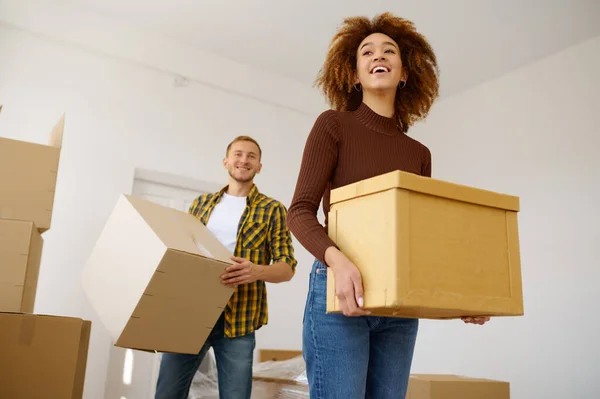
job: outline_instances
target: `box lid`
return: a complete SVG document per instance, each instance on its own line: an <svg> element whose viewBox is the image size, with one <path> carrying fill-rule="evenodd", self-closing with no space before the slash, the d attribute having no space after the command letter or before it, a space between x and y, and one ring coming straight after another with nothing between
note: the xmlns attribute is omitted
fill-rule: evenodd
<svg viewBox="0 0 600 399"><path fill-rule="evenodd" d="M351 199L393 189L403 189L411 191L470 203L519 212L519 197L452 183L397 170L335 189L331 191L330 201L331 205Z"/></svg>

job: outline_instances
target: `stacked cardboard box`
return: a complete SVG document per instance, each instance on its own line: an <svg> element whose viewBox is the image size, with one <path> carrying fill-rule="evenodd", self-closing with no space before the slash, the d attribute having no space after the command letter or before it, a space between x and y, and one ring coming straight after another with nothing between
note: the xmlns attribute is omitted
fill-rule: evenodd
<svg viewBox="0 0 600 399"><path fill-rule="evenodd" d="M49 397L56 398L82 398L91 322L75 318L33 314L43 245L42 233L50 229L54 197L64 124L64 116L52 131L50 145L42 145L0 137L0 354L0 397L13 398Z"/></svg>
<svg viewBox="0 0 600 399"><path fill-rule="evenodd" d="M329 235L362 273L364 292L364 305L373 315L438 319L466 316L523 316L523 303L517 214L519 210L519 198L513 196L424 177L400 171L395 171L332 190L329 218ZM340 312L333 274L328 274L327 307L328 312Z"/></svg>

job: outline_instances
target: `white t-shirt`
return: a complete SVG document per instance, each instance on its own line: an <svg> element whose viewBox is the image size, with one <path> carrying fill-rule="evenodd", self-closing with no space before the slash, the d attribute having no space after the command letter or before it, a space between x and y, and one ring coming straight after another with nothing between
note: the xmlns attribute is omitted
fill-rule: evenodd
<svg viewBox="0 0 600 399"><path fill-rule="evenodd" d="M229 195L224 193L219 202L212 211L207 224L207 227L218 240L233 253L237 242L237 231L240 220L246 206L246 197L238 197Z"/></svg>

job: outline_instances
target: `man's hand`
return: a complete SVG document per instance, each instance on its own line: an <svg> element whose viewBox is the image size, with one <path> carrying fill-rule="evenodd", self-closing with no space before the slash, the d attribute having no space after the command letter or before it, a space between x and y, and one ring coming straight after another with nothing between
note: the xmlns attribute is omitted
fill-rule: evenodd
<svg viewBox="0 0 600 399"><path fill-rule="evenodd" d="M471 324L475 324L482 325L489 321L490 319L490 317L486 317L488 316L484 317L463 317L461 318L464 323Z"/></svg>
<svg viewBox="0 0 600 399"><path fill-rule="evenodd" d="M248 284L260 279L260 278L264 271L263 266L255 264L245 259L236 257L230 257L235 263L225 269L225 273L220 276L223 284L227 286L235 288L239 285Z"/></svg>
<svg viewBox="0 0 600 399"><path fill-rule="evenodd" d="M362 316L369 315L371 312L360 308L364 305L363 293L362 278L359 270L346 256L334 247L330 247L326 252L325 257L330 270L334 274L335 282L335 293L339 301L340 309L345 316Z"/></svg>

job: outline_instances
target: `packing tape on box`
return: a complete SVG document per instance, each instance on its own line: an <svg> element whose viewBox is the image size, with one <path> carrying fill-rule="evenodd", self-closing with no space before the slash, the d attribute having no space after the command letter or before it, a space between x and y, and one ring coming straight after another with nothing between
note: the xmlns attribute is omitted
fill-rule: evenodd
<svg viewBox="0 0 600 399"><path fill-rule="evenodd" d="M192 234L192 239L198 250L199 250L201 254L207 257L214 258L214 257L207 248L197 241L193 235Z"/></svg>
<svg viewBox="0 0 600 399"><path fill-rule="evenodd" d="M30 315L22 315L21 327L19 334L19 345L26 346L30 346L33 340L35 333L36 316Z"/></svg>

